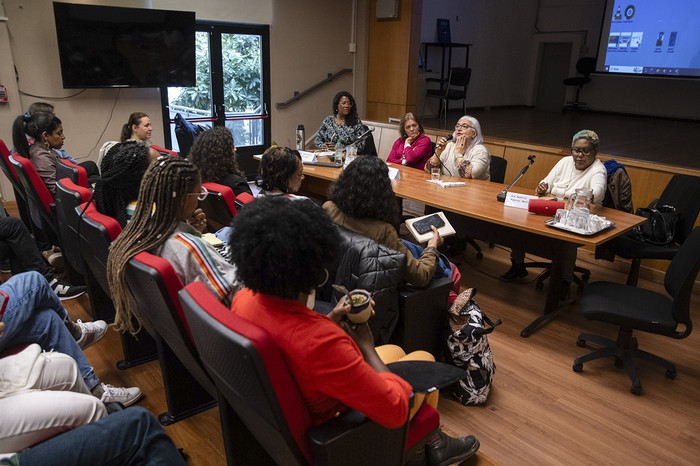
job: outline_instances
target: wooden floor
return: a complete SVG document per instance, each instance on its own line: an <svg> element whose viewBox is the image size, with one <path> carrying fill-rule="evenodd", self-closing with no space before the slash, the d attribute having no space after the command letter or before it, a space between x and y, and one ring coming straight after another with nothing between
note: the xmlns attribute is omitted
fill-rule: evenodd
<svg viewBox="0 0 700 466"><path fill-rule="evenodd" d="M596 131L600 138L600 152L609 155L696 169L700 168L700 147L697 137L700 132L700 110L698 114L698 121L677 120L619 115L591 112L548 112L522 107L485 110L481 109L467 110L467 113L477 118L481 125L484 135L493 137L557 147L567 147L572 137L578 130L586 128ZM461 115L461 110L451 110L448 114L448 128L452 128ZM425 127L440 128L443 123L435 118L428 118L423 122Z"/></svg>
<svg viewBox="0 0 700 466"><path fill-rule="evenodd" d="M639 369L644 392L641 397L630 394L628 376L608 359L587 363L583 373L574 373L571 368L574 358L587 351L574 343L579 332L584 331L615 337L616 331L610 326L588 322L578 314L576 304L568 305L568 313L525 340L518 332L541 312L545 293L536 291L533 283L504 285L495 278L507 268L508 252L499 248L489 250L484 244L484 259L478 262L469 249L460 265L463 287L478 287L477 301L490 317L505 322L489 337L497 367L493 386L487 405L479 407L464 407L446 398L441 399L439 408L444 429L454 435L476 434L481 443L480 456L467 464L535 465L634 464L697 464L700 454L700 331L682 341L644 334L638 334L640 347L670 359L678 365L677 380L666 379L661 369L644 364ZM157 361L120 372L113 364L122 356L118 335L111 330L103 341L85 351L102 381L118 385L139 385L146 395L140 404L157 414L166 409ZM224 465L225 460L217 410L213 409L166 428L178 447L184 448L191 465ZM591 269L593 280L603 279L624 282L624 274L589 264L581 264ZM74 318L87 319L87 296L64 303ZM692 305L696 311L700 305L700 290L695 290ZM661 286L640 280L640 286L661 290ZM529 278L534 279L537 272L531 272Z"/></svg>

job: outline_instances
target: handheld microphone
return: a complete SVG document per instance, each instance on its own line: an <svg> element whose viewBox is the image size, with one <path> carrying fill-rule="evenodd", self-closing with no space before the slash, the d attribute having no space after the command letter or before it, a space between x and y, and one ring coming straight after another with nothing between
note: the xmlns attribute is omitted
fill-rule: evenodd
<svg viewBox="0 0 700 466"><path fill-rule="evenodd" d="M438 157L439 163L440 161L440 166L444 168L448 173L451 176L453 176L451 172L445 165L440 158L441 157ZM445 137L446 141L447 142L448 142L453 139L453 134L451 134Z"/></svg>
<svg viewBox="0 0 700 466"><path fill-rule="evenodd" d="M500 202L504 202L506 197L507 193L512 186L514 186L517 181L524 175L532 164L534 164L536 156L532 154L527 157L529 163L523 167L519 173L510 185L500 193L497 196L497 200Z"/></svg>

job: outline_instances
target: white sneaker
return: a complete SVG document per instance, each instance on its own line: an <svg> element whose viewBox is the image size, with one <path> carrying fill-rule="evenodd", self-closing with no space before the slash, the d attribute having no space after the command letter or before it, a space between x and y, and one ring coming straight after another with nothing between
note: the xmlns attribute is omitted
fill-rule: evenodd
<svg viewBox="0 0 700 466"><path fill-rule="evenodd" d="M81 335L77 342L81 349L86 349L104 337L108 326L106 322L102 320L84 323L80 320L78 320L74 323L79 326L81 330Z"/></svg>
<svg viewBox="0 0 700 466"><path fill-rule="evenodd" d="M104 403L118 402L127 407L131 405L140 399L142 395L141 390L137 387L132 387L128 388L122 387L115 387L111 385L102 383L103 393L100 400Z"/></svg>

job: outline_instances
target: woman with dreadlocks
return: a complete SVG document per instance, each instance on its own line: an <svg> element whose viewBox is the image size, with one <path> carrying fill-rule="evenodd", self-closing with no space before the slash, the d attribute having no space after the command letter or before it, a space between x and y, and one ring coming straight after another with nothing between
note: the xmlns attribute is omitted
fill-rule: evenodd
<svg viewBox="0 0 700 466"><path fill-rule="evenodd" d="M139 142L133 141L128 141L114 146L103 159L100 170L102 174L102 178L96 182L94 194L95 206L99 212L114 218L118 221L123 229L134 212L142 178L150 163L159 156L158 152Z"/></svg>
<svg viewBox="0 0 700 466"><path fill-rule="evenodd" d="M185 285L194 281L201 281L225 303L229 304L233 295L238 289L235 267L224 260L211 245L202 239L200 231L206 227L206 220L197 207L197 201L204 196L200 173L192 163L182 158L161 155L148 168L142 181L136 208L131 220L111 246L107 267L109 284L116 310L115 323L118 329L132 332L136 330L132 323L134 303L126 283L125 272L128 261L141 251L148 251L167 260Z"/></svg>

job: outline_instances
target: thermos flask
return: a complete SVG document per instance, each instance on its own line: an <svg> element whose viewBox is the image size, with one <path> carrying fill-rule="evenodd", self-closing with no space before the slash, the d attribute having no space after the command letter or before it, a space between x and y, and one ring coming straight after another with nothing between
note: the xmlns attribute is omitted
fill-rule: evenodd
<svg viewBox="0 0 700 466"><path fill-rule="evenodd" d="M299 150L304 150L305 140L305 130L303 125L301 124L300 123L297 127L296 132L296 149Z"/></svg>

